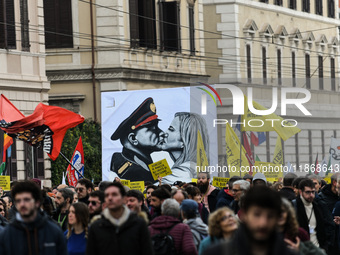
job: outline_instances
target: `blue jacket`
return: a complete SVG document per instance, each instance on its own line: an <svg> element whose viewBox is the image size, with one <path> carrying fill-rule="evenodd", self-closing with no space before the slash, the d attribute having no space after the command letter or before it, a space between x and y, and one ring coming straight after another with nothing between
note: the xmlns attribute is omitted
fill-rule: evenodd
<svg viewBox="0 0 340 255"><path fill-rule="evenodd" d="M204 254L202 253L207 250L207 248L211 247L213 245L218 244L225 239L221 238L220 239L215 237L207 236L209 237L207 237L203 240L200 242L199 251L198 249L198 254L200 255Z"/></svg>
<svg viewBox="0 0 340 255"><path fill-rule="evenodd" d="M4 230L0 232L0 254L13 255L59 255L67 255L67 249L66 240L60 227L55 223L43 212L39 211L36 219L30 223L25 223L19 220L17 216L10 224L6 226Z"/></svg>
<svg viewBox="0 0 340 255"><path fill-rule="evenodd" d="M227 188L224 188L220 190L217 196L217 200L216 209L220 208L225 206L230 207L231 202L235 199L230 195L226 193Z"/></svg>

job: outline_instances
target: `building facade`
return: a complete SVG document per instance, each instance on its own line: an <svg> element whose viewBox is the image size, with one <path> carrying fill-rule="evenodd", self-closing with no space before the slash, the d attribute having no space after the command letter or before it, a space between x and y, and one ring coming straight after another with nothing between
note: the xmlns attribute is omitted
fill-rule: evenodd
<svg viewBox="0 0 340 255"><path fill-rule="evenodd" d="M287 1L275 0L262 0L258 1L240 0L227 1L211 0L203 0L204 7L205 33L205 44L206 56L212 57L206 63L207 74L211 76L211 83L227 83L236 84L246 93L248 87L252 87L254 100L263 105L270 108L273 99L272 90L275 86L279 91L283 87L294 87L308 89L311 93L311 99L305 105L313 116L306 116L295 107L288 107L286 119L293 119L297 121L301 132L287 140L284 144L285 162L301 165L314 163L317 155L319 162L326 157L328 162L329 149L331 137L340 137L339 90L339 42L338 29L339 23L337 2L330 0L291 0ZM265 143L258 147L252 146L253 153L263 161L272 162L277 133L269 132ZM232 104L230 91L220 90L220 94L223 98L223 107L218 107L218 118L236 120L237 116L232 116ZM221 165L225 160L225 127L220 126L218 131L220 136L219 154ZM293 98L303 96L294 93ZM280 106L275 113L280 114Z"/></svg>
<svg viewBox="0 0 340 255"><path fill-rule="evenodd" d="M139 0L126 1L122 0L70 1L65 0L57 1L44 0L46 48L46 68L48 78L51 82L51 89L49 95L50 104L62 106L100 122L100 92L109 91L151 89L181 86L189 85L192 78L206 77L204 62L201 58L204 54L203 27L203 7L200 1L189 0L173 1Z"/></svg>
<svg viewBox="0 0 340 255"><path fill-rule="evenodd" d="M37 105L41 102L48 103L48 92L50 88L50 84L47 79L45 71L44 19L43 16L43 0L32 0L29 5L27 0L7 0L0 3L0 31L1 35L0 42L0 92L3 94L26 116L32 113ZM16 140L12 146L11 157L7 157L7 167L5 175L11 175L11 181L21 180L35 178L39 178L43 180L46 187L51 185L49 178L51 177L50 164L47 154L20 141ZM1 130L0 139L0 146L3 146L3 133Z"/></svg>

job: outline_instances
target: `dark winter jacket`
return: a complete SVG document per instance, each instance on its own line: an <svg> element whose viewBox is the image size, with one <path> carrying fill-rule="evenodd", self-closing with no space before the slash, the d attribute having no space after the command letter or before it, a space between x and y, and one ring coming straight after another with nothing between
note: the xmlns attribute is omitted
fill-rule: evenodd
<svg viewBox="0 0 340 255"><path fill-rule="evenodd" d="M17 215L9 225L7 225L0 235L0 254L13 255L67 255L67 249L66 240L60 227L56 224L43 212L39 211L37 218L31 223L24 223Z"/></svg>
<svg viewBox="0 0 340 255"><path fill-rule="evenodd" d="M295 193L293 189L288 187L283 187L279 192L281 196L289 200L290 201L294 200L295 198L296 200L296 196Z"/></svg>
<svg viewBox="0 0 340 255"><path fill-rule="evenodd" d="M161 209L159 208L155 208L153 206L150 215L151 213L151 220L152 220L160 216L161 214Z"/></svg>
<svg viewBox="0 0 340 255"><path fill-rule="evenodd" d="M206 208L203 203L198 203L198 209L200 216L202 220L205 224L208 224L208 220L209 214L208 210Z"/></svg>
<svg viewBox="0 0 340 255"><path fill-rule="evenodd" d="M220 191L219 189L214 189L208 196L208 201L209 209L210 213L214 212L216 209L217 201L217 197Z"/></svg>
<svg viewBox="0 0 340 255"><path fill-rule="evenodd" d="M168 230L173 227L168 234L172 236L176 250L179 254L186 255L193 255L197 254L197 250L195 246L192 234L189 226L185 224L180 222L180 220L171 216L162 215L152 220L149 226L149 230L152 237L153 236L162 232L166 232Z"/></svg>
<svg viewBox="0 0 340 255"><path fill-rule="evenodd" d="M108 209L104 209L101 218L94 222L89 229L89 233L86 254L89 255L113 255L111 254L120 255L152 255L153 253L150 236L147 226L144 220L140 218L134 213L130 212L125 206L126 220L115 226L108 215L109 213Z"/></svg>
<svg viewBox="0 0 340 255"><path fill-rule="evenodd" d="M5 227L7 224L8 226L8 220L4 217L1 215L0 216L0 226Z"/></svg>
<svg viewBox="0 0 340 255"><path fill-rule="evenodd" d="M230 209L232 209L235 214L236 215L237 215L240 209L239 205L239 201L233 200L230 205L230 207L229 205Z"/></svg>
<svg viewBox="0 0 340 255"><path fill-rule="evenodd" d="M337 255L338 254L340 253L340 226L338 225L336 225L335 228L335 241L333 249L337 251ZM332 213L332 217L339 216L340 216L340 201L338 201L335 205Z"/></svg>
<svg viewBox="0 0 340 255"><path fill-rule="evenodd" d="M62 214L60 210L61 209L57 209L53 215L53 220L59 224L63 232L65 232L67 230L68 224L68 211L66 211L66 212Z"/></svg>
<svg viewBox="0 0 340 255"><path fill-rule="evenodd" d="M78 202L82 202L86 204L87 206L89 203L89 195L87 195L87 196L83 198L79 198L78 201Z"/></svg>
<svg viewBox="0 0 340 255"><path fill-rule="evenodd" d="M223 189L219 191L217 198L216 210L217 209L225 206L229 207L231 203L234 199L232 195L229 193L229 189L225 188L223 188Z"/></svg>
<svg viewBox="0 0 340 255"><path fill-rule="evenodd" d="M8 221L12 221L12 219L15 219L15 216L18 211L17 210L15 206L12 206L8 211L7 213Z"/></svg>
<svg viewBox="0 0 340 255"><path fill-rule="evenodd" d="M317 247L310 241L300 242L299 252L300 250L300 255L325 255L327 254L323 250L318 247Z"/></svg>
<svg viewBox="0 0 340 255"><path fill-rule="evenodd" d="M217 244L217 245L209 247L208 249L203 252L203 255L251 255L252 253L248 235L247 236L245 228L242 224L236 232L233 238L229 241ZM283 237L279 234L275 234L270 236L271 240L267 243L270 245L268 255L293 255L297 254L292 250L289 250L283 239Z"/></svg>
<svg viewBox="0 0 340 255"><path fill-rule="evenodd" d="M334 207L336 203L339 199L338 195L333 193L331 189L331 184L327 184L321 191L319 194L320 198L326 205L330 213L332 212Z"/></svg>
<svg viewBox="0 0 340 255"><path fill-rule="evenodd" d="M326 250L328 249L329 245L333 242L334 238L334 230L326 231L327 230L326 226L327 226L325 219L327 216L323 214L322 210L320 208L321 205L319 204L315 201L312 202L312 203L317 225L315 229L316 230L316 234L320 247ZM296 210L298 223L299 223L299 226L306 230L308 234L310 233L308 220L305 209L304 205L300 197L295 198L297 199L292 201L294 206ZM333 228L334 229L334 225Z"/></svg>

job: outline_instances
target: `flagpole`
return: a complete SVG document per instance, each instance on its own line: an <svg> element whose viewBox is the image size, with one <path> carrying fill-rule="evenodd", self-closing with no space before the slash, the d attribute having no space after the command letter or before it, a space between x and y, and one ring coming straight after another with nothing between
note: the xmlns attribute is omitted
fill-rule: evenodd
<svg viewBox="0 0 340 255"><path fill-rule="evenodd" d="M281 137L281 141L282 153L282 162L283 160L282 165L285 165L285 154L284 145L284 141Z"/></svg>
<svg viewBox="0 0 340 255"><path fill-rule="evenodd" d="M59 152L59 153L68 163L68 164L72 166L82 178L85 178L79 170L72 164L62 152Z"/></svg>
<svg viewBox="0 0 340 255"><path fill-rule="evenodd" d="M241 174L242 158L242 152L243 138L243 132L245 131L241 131L241 135L240 146L240 171L239 169L240 173L240 177L242 177Z"/></svg>

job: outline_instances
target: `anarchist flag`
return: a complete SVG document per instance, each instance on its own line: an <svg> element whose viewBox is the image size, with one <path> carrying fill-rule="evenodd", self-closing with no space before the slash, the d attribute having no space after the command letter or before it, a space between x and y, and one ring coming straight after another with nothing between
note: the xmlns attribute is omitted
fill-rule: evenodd
<svg viewBox="0 0 340 255"><path fill-rule="evenodd" d="M41 149L46 152L51 159L54 160L58 157L64 136L67 130L76 126L84 121L84 117L80 115L60 107L46 105L39 103L32 114L26 117L12 121L8 121L6 118L11 113L6 113L5 115L1 115L0 128L10 136L17 139L22 140L30 145ZM14 113L16 108L13 104L14 109L9 109ZM0 112L3 113L2 108Z"/></svg>
<svg viewBox="0 0 340 255"><path fill-rule="evenodd" d="M83 149L82 138L80 137L79 139L76 147L71 160L72 165L83 175L84 175L84 156ZM81 177L69 163L67 170L68 181L69 185L74 186L74 187L77 185L78 179L82 178Z"/></svg>
<svg viewBox="0 0 340 255"><path fill-rule="evenodd" d="M25 115L20 112L3 94L1 94L0 99L0 120L4 120L7 122L12 122L21 119L25 117Z"/></svg>

